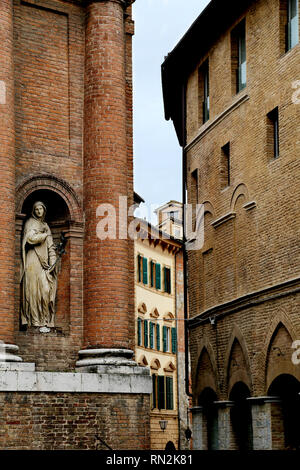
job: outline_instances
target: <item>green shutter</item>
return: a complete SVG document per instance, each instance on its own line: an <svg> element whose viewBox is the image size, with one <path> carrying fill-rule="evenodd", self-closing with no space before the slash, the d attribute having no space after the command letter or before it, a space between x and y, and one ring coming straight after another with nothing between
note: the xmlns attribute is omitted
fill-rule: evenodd
<svg viewBox="0 0 300 470"><path fill-rule="evenodd" d="M173 402L173 378L171 377L166 377L166 409L171 410L172 410L174 405Z"/></svg>
<svg viewBox="0 0 300 470"><path fill-rule="evenodd" d="M158 408L161 409L165 409L165 377L163 376L159 376L157 377L158 381L157 385L158 393Z"/></svg>
<svg viewBox="0 0 300 470"><path fill-rule="evenodd" d="M151 321L150 323L150 348L153 349L154 349L154 325Z"/></svg>
<svg viewBox="0 0 300 470"><path fill-rule="evenodd" d="M167 287L167 271L166 267L163 268L164 278L164 292L168 292Z"/></svg>
<svg viewBox="0 0 300 470"><path fill-rule="evenodd" d="M142 344L142 320L139 318L138 317L137 324L138 341L138 346L141 346Z"/></svg>
<svg viewBox="0 0 300 470"><path fill-rule="evenodd" d="M153 385L152 392L152 407L155 408L157 407L157 377L154 373L152 376L152 387Z"/></svg>
<svg viewBox="0 0 300 470"><path fill-rule="evenodd" d="M161 289L161 266L160 264L156 264L156 289Z"/></svg>
<svg viewBox="0 0 300 470"><path fill-rule="evenodd" d="M163 352L167 352L167 327L165 326L163 326Z"/></svg>
<svg viewBox="0 0 300 470"><path fill-rule="evenodd" d="M152 288L154 285L153 270L153 266L154 264L152 260L150 263L150 284Z"/></svg>
<svg viewBox="0 0 300 470"><path fill-rule="evenodd" d="M168 269L168 293L171 294L171 269Z"/></svg>
<svg viewBox="0 0 300 470"><path fill-rule="evenodd" d="M138 262L138 282L141 282L141 257L139 254L137 258Z"/></svg>
<svg viewBox="0 0 300 470"><path fill-rule="evenodd" d="M158 324L156 324L156 348L159 352L160 350L160 325Z"/></svg>
<svg viewBox="0 0 300 470"><path fill-rule="evenodd" d="M146 284L148 283L148 279L147 266L147 258L144 257L143 260L143 283Z"/></svg>
<svg viewBox="0 0 300 470"><path fill-rule="evenodd" d="M147 348L148 346L148 320L144 320L144 347Z"/></svg>
<svg viewBox="0 0 300 470"><path fill-rule="evenodd" d="M177 351L177 332L176 328L172 328L172 352L174 355Z"/></svg>

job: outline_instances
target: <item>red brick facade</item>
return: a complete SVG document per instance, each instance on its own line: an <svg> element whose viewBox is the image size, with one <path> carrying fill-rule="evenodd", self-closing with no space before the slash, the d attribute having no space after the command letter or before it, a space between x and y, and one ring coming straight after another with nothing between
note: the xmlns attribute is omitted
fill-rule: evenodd
<svg viewBox="0 0 300 470"><path fill-rule="evenodd" d="M0 7L0 188L0 341L19 347L19 356L26 362L35 363L36 372L27 364L21 365L2 364L0 392L2 430L0 440L0 448L45 449L102 448L94 435L98 436L114 449L149 448L149 394L147 377L143 376L141 389L134 388L141 374L133 361L126 360L114 370L113 380L121 385L110 394L108 366L103 373L103 381L88 376L90 369L63 380L60 371L74 371L80 349L134 350L134 292L133 241L118 237L114 240L100 240L96 234L97 223L101 220L96 208L102 203L113 205L118 219L119 196L128 197L128 207L133 201L132 84L132 38L134 27L131 17L131 0L67 0L2 0ZM56 244L62 231L68 240L66 251L59 265L55 325L48 334L40 332L39 327L25 328L20 324L20 296L21 244L24 222L31 213L33 202L42 200L47 208L46 218ZM37 383L44 380L42 371L53 372L54 388L36 388ZM8 382L16 373L20 379L14 388ZM32 382L31 389L26 388L28 376ZM83 388L76 389L79 380L83 380ZM88 394L85 380L92 384ZM77 384L73 391L70 380Z"/></svg>

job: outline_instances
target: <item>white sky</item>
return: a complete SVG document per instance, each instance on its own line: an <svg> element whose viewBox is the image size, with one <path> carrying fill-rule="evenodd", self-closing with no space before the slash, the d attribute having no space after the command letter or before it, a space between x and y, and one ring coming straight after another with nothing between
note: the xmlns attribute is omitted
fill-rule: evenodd
<svg viewBox="0 0 300 470"><path fill-rule="evenodd" d="M181 149L178 143L172 121L165 121L164 116L161 82L161 65L166 55L171 51L203 9L208 4L210 0L136 0L133 6L133 17L135 21L135 35L133 39L134 107L134 151L135 189L145 200L148 205L160 205L172 199L181 201Z"/></svg>

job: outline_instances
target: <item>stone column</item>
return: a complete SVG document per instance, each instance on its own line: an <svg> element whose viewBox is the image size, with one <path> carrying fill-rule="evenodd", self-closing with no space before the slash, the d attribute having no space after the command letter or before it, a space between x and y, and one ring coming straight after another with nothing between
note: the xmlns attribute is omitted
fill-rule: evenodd
<svg viewBox="0 0 300 470"><path fill-rule="evenodd" d="M201 406L197 406L192 408L191 407L192 419L192 432L193 446L193 450L203 450L203 407Z"/></svg>
<svg viewBox="0 0 300 470"><path fill-rule="evenodd" d="M133 353L134 337L134 322L133 302L128 298L134 282L132 269L129 256L132 240L127 240L126 233L119 237L119 196L128 196L127 145L126 118L125 51L125 20L124 15L128 0L91 0L87 2L86 13L85 107L84 134L84 202L85 224L84 255L84 349L79 352L81 358L77 363L78 367L121 362L128 364ZM97 235L97 225L106 214L97 208L104 203L111 216L112 227L116 223L115 239L99 239L99 230Z"/></svg>
<svg viewBox="0 0 300 470"><path fill-rule="evenodd" d="M253 443L253 450L272 450L272 424L271 409L272 403L280 403L280 399L277 397L272 397L252 397L247 399L251 405L252 421Z"/></svg>
<svg viewBox="0 0 300 470"><path fill-rule="evenodd" d="M14 345L14 317L15 307L14 300L15 278L15 141L14 118L14 94L13 49L13 0L1 0L0 5L0 166L1 170L0 191L1 195L0 200L0 312L0 362L18 362L22 360L17 355L18 347Z"/></svg>
<svg viewBox="0 0 300 470"><path fill-rule="evenodd" d="M233 401L221 401L217 402L213 402L218 409L218 450L228 450L231 448L232 438L232 431L230 413L231 408L235 405Z"/></svg>

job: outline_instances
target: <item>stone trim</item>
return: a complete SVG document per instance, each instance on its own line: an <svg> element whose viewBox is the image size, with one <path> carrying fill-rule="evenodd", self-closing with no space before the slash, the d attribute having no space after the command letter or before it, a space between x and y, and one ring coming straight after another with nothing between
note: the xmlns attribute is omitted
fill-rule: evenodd
<svg viewBox="0 0 300 470"><path fill-rule="evenodd" d="M139 369L146 369L138 367L131 368L130 373L122 373L122 369L117 373L109 374L86 373L42 372L4 371L0 371L0 392L35 392L86 393L129 394L152 394L152 380L149 374L140 374Z"/></svg>
<svg viewBox="0 0 300 470"><path fill-rule="evenodd" d="M197 327L202 324L209 322L209 317L216 316L216 321L220 318L237 312L246 309L262 304L269 301L300 293L300 278L298 277L254 292L250 293L227 302L213 307L203 312L188 320L188 328L191 329Z"/></svg>
<svg viewBox="0 0 300 470"><path fill-rule="evenodd" d="M197 406L190 408L190 411L193 415L198 413L202 413L203 411L203 406Z"/></svg>
<svg viewBox="0 0 300 470"><path fill-rule="evenodd" d="M224 400L226 401L214 401L213 403L216 407L221 408L230 408L234 406L235 404L235 402L234 401L226 400L228 401Z"/></svg>
<svg viewBox="0 0 300 470"><path fill-rule="evenodd" d="M236 217L236 213L234 212L230 212L212 222L211 224L215 229L219 226L228 221L235 218Z"/></svg>
<svg viewBox="0 0 300 470"><path fill-rule="evenodd" d="M256 202L257 201L250 201L243 205L243 208L248 211L253 209L257 207Z"/></svg>
<svg viewBox="0 0 300 470"><path fill-rule="evenodd" d="M266 403L281 403L282 399L281 401L280 397L272 396L262 396L260 397L250 397L246 399L252 405L263 405Z"/></svg>
<svg viewBox="0 0 300 470"><path fill-rule="evenodd" d="M233 111L245 102L249 100L249 95L245 94L236 100L228 107L221 113L215 117L212 121L208 121L207 125L202 126L199 131L196 137L183 149L187 152L203 138L215 127L229 115Z"/></svg>

